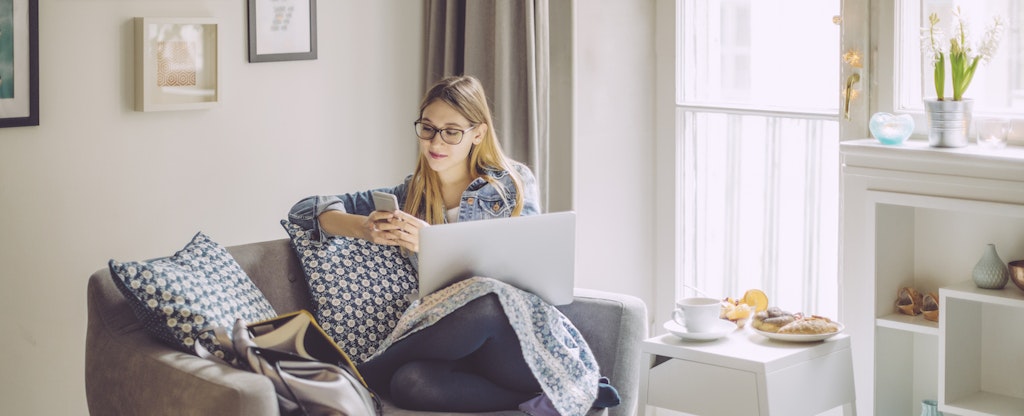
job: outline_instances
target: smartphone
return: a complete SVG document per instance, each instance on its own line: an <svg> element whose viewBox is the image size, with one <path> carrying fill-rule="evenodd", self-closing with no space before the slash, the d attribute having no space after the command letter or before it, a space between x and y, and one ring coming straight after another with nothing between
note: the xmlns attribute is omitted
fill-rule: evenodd
<svg viewBox="0 0 1024 416"><path fill-rule="evenodd" d="M391 212L398 210L398 202L397 197L393 194L375 191L372 194L375 207L375 210Z"/></svg>

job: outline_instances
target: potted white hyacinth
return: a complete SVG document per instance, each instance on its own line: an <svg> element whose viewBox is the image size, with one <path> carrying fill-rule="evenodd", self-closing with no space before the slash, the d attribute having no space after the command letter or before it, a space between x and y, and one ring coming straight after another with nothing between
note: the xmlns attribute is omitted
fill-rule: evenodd
<svg viewBox="0 0 1024 416"><path fill-rule="evenodd" d="M964 98L964 94L969 86L980 63L988 63L997 50L1001 39L1004 26L1002 19L998 16L993 19L993 23L988 27L976 48L972 49L968 27L959 6L953 9L953 23L951 36L947 36L938 25L941 19L933 12L929 17L929 25L922 29L922 50L925 55L925 61L933 65L936 97L932 99L928 98L924 100L931 125L929 132L929 144L935 147L961 147L967 145L967 133L971 118L973 100ZM953 91L952 98L944 95L946 82L947 62Z"/></svg>

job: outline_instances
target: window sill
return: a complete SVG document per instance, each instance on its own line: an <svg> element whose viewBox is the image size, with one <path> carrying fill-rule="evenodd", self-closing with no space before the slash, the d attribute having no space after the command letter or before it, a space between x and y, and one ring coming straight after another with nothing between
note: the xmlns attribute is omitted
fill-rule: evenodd
<svg viewBox="0 0 1024 416"><path fill-rule="evenodd" d="M983 149L973 143L961 148L934 148L929 146L926 140L909 140L900 146L883 145L873 139L861 139L842 142L841 149L844 155L843 168L858 167L917 173L949 175L964 177L1015 181L1021 181L1024 176L1024 146L1010 145L1003 149Z"/></svg>

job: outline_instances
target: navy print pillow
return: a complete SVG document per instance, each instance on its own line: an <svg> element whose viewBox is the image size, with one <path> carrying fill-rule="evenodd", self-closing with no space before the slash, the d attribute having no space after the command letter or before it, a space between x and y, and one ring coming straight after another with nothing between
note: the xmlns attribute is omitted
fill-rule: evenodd
<svg viewBox="0 0 1024 416"><path fill-rule="evenodd" d="M136 316L142 323L145 330L167 344L185 352L195 353L195 343L199 342L210 351L223 358L225 352L214 342L212 334L206 331L215 326L231 328L237 317L252 323L278 316L271 305L226 249L200 232L181 250L169 257L150 261L121 263L111 259L109 266L115 284L128 300Z"/></svg>
<svg viewBox="0 0 1024 416"><path fill-rule="evenodd" d="M316 319L327 334L357 363L365 362L376 351L380 344L391 332L410 303L410 297L418 288L417 274L411 263L398 247L376 244L362 239L343 237L330 237L323 243L311 238L312 232L283 219L281 223L289 235L307 279Z"/></svg>

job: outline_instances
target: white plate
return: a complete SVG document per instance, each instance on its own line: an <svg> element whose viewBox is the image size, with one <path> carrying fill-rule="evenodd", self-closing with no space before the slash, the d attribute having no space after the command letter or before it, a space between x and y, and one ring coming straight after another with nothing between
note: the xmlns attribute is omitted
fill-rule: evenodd
<svg viewBox="0 0 1024 416"><path fill-rule="evenodd" d="M821 334L782 334L762 331L752 327L755 332L770 339L791 342L811 342L824 340L832 337L840 333L844 330L844 325L841 323L833 321L839 328L836 332Z"/></svg>
<svg viewBox="0 0 1024 416"><path fill-rule="evenodd" d="M724 320L720 320L711 331L701 332L689 332L685 326L681 325L673 320L670 320L664 323L663 327L672 334L682 339L692 341L709 341L721 338L729 334L737 329L737 325L730 321Z"/></svg>

